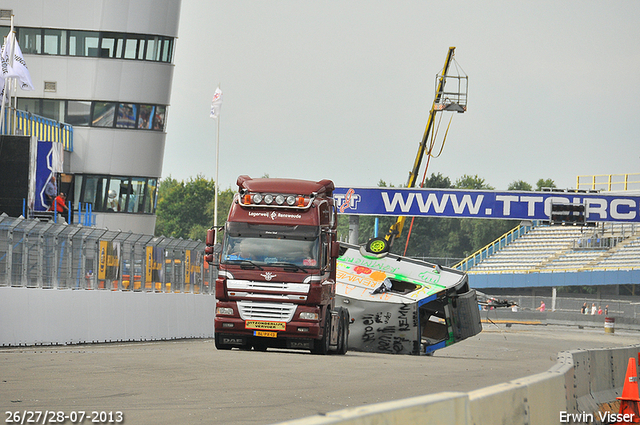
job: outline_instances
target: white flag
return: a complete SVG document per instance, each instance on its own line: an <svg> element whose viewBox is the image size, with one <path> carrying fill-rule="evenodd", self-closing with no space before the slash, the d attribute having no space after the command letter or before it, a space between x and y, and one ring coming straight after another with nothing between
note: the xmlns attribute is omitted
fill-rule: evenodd
<svg viewBox="0 0 640 425"><path fill-rule="evenodd" d="M222 104L222 92L219 87L217 87L214 94L211 105L211 108L210 117L216 119L218 118Z"/></svg>
<svg viewBox="0 0 640 425"><path fill-rule="evenodd" d="M35 90L25 61L17 40L15 40L13 61L13 65L7 64L7 70L8 72L5 78L12 77L16 77L20 83L21 90L30 91ZM10 32L7 41L7 58L11 48L11 44L14 40L15 36L13 32ZM4 71L4 63L3 65L3 73Z"/></svg>
<svg viewBox="0 0 640 425"><path fill-rule="evenodd" d="M5 84L5 78L9 72L9 66L8 62L9 56L9 45L6 39L2 47L0 58L1 65L0 70L0 100L4 94Z"/></svg>

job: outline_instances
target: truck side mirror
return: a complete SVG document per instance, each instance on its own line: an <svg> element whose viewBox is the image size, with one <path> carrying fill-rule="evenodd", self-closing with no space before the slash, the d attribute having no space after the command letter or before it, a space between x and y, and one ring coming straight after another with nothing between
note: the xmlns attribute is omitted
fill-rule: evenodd
<svg viewBox="0 0 640 425"><path fill-rule="evenodd" d="M206 235L205 244L208 246L212 246L214 243L215 237L215 233L216 229L212 227L208 229Z"/></svg>

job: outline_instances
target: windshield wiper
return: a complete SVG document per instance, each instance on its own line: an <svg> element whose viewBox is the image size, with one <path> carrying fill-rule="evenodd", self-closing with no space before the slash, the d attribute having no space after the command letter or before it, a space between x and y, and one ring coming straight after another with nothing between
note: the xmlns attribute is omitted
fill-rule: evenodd
<svg viewBox="0 0 640 425"><path fill-rule="evenodd" d="M296 271L300 270L304 272L304 273L308 273L308 271L304 268L293 263L285 262L275 262L273 263L269 263L269 266L283 266L283 268L293 268L295 272Z"/></svg>
<svg viewBox="0 0 640 425"><path fill-rule="evenodd" d="M257 268L262 271L264 270L261 266L255 263L250 260L242 259L238 259L234 260L227 260L224 262L231 264L240 264L243 269L246 268Z"/></svg>

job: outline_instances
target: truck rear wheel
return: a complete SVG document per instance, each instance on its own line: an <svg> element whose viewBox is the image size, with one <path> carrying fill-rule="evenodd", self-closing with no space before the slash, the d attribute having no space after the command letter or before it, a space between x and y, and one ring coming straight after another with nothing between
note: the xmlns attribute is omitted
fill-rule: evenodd
<svg viewBox="0 0 640 425"><path fill-rule="evenodd" d="M338 339L338 344L336 352L342 355L346 354L348 350L348 343L349 325L350 319L348 310L344 308L340 308L339 320Z"/></svg>

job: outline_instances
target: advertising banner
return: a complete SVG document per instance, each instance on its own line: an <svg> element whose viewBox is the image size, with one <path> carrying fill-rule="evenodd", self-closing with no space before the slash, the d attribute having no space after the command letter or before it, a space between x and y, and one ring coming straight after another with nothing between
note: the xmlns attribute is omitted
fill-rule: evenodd
<svg viewBox="0 0 640 425"><path fill-rule="evenodd" d="M45 193L46 187L54 174L63 172L63 145L59 143L47 141L37 141L37 151L35 183L35 202L33 206L33 211L45 211L49 208L50 203Z"/></svg>
<svg viewBox="0 0 640 425"><path fill-rule="evenodd" d="M586 220L593 222L640 222L640 195L623 195L616 193L556 192L538 191L534 192L442 189L368 188L336 187L333 195L340 214L368 215L414 216L437 217L534 220L549 220L552 204L580 204L585 205Z"/></svg>

